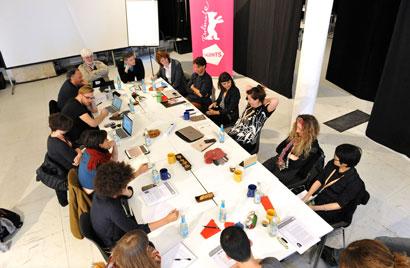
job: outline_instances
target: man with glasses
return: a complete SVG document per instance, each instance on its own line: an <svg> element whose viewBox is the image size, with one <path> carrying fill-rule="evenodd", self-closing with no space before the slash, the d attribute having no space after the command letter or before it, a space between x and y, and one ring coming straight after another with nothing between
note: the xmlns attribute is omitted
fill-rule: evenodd
<svg viewBox="0 0 410 268"><path fill-rule="evenodd" d="M101 82L108 81L109 81L108 74L108 68L104 63L100 61L94 60L93 56L93 52L89 49L85 48L83 48L80 53L83 61L83 64L79 65L78 68L82 74L84 78L88 83L92 83L93 81L100 80Z"/></svg>
<svg viewBox="0 0 410 268"><path fill-rule="evenodd" d="M93 89L89 85L85 85L79 89L76 97L68 101L61 112L69 117L73 120L73 126L69 132L65 135L73 142L78 145L82 143L78 140L82 132L89 129L98 129L98 125L108 116L109 112L105 108L101 110L98 116L94 118L92 113L97 113L98 111L94 106L93 102L94 98Z"/></svg>

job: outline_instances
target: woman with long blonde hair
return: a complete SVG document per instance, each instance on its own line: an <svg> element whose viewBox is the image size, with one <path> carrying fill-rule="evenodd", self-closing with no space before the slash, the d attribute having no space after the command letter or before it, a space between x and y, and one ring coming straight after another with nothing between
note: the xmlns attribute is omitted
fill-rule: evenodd
<svg viewBox="0 0 410 268"><path fill-rule="evenodd" d="M310 165L312 160L319 150L319 145L317 139L319 132L319 123L313 115L303 114L297 117L294 123L291 131L288 137L278 145L276 149L277 155L264 162L263 165L277 177L278 177L281 182L287 186L291 185L304 178L307 172L306 167Z"/></svg>

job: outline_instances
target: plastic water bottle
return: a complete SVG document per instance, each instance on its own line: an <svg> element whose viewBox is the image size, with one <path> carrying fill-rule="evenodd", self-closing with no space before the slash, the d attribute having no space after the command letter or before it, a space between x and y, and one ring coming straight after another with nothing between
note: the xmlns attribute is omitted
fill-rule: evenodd
<svg viewBox="0 0 410 268"><path fill-rule="evenodd" d="M133 115L135 113L134 102L133 98L129 98L129 105L130 111Z"/></svg>
<svg viewBox="0 0 410 268"><path fill-rule="evenodd" d="M180 235L184 238L186 238L188 236L189 232L188 225L186 221L185 215L181 215L180 230Z"/></svg>
<svg viewBox="0 0 410 268"><path fill-rule="evenodd" d="M121 80L119 76L118 75L116 80L118 81L116 81L117 87L118 90L122 89L122 85Z"/></svg>
<svg viewBox="0 0 410 268"><path fill-rule="evenodd" d="M145 144L147 147L151 145L152 141L151 143L151 138L149 136L148 131L145 127L144 134Z"/></svg>
<svg viewBox="0 0 410 268"><path fill-rule="evenodd" d="M256 204L260 204L261 202L262 193L261 192L261 185L259 181L257 184L257 188L255 192L254 199L254 203Z"/></svg>
<svg viewBox="0 0 410 268"><path fill-rule="evenodd" d="M222 123L219 130L219 141L220 143L224 143L225 137L224 127Z"/></svg>
<svg viewBox="0 0 410 268"><path fill-rule="evenodd" d="M153 91L156 91L155 79L151 79L151 83L152 85Z"/></svg>
<svg viewBox="0 0 410 268"><path fill-rule="evenodd" d="M147 90L144 79L141 80L142 85L142 89L143 93L147 93Z"/></svg>
<svg viewBox="0 0 410 268"><path fill-rule="evenodd" d="M273 237L277 235L278 229L278 228L276 220L277 220L275 216L271 221L269 225L269 235Z"/></svg>
<svg viewBox="0 0 410 268"><path fill-rule="evenodd" d="M220 222L225 222L226 220L226 214L225 201L223 200L222 199L219 211L219 213L218 217Z"/></svg>
<svg viewBox="0 0 410 268"><path fill-rule="evenodd" d="M153 183L157 185L158 184L161 182L160 175L158 171L155 166L155 164L153 164L152 167L152 175Z"/></svg>

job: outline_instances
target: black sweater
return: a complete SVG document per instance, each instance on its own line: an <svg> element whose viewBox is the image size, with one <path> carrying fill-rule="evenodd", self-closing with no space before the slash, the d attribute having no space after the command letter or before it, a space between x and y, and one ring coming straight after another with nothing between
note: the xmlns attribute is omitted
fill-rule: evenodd
<svg viewBox="0 0 410 268"><path fill-rule="evenodd" d="M137 58L136 58L135 62L137 63L133 66L132 70L129 69L127 73L125 73L125 67L123 62L118 63L117 66L118 72L123 83L131 82L135 80L136 77L138 81L143 80L145 76L145 72L143 64L141 59Z"/></svg>
<svg viewBox="0 0 410 268"><path fill-rule="evenodd" d="M112 248L119 239L127 232L136 229L140 229L149 234L150 230L148 224L138 224L133 216L129 217L128 218L121 203L121 198L110 198L97 195L99 194L94 194L90 213L92 226L96 234L101 240L106 248Z"/></svg>

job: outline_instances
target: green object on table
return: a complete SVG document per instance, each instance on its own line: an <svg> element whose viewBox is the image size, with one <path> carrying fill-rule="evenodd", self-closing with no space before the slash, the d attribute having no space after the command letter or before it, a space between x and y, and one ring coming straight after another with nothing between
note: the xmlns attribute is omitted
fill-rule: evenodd
<svg viewBox="0 0 410 268"><path fill-rule="evenodd" d="M162 93L161 92L157 92L156 98L158 103L160 103L162 100Z"/></svg>

